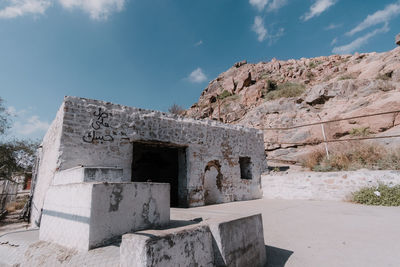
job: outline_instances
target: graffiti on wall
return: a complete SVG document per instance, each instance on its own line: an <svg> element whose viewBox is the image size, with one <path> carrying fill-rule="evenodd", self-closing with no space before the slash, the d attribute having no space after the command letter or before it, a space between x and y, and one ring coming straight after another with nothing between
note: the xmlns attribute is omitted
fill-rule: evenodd
<svg viewBox="0 0 400 267"><path fill-rule="evenodd" d="M92 123L91 124L91 128L93 128L82 137L83 141L87 143L99 143L110 142L114 141L114 139L112 135L108 134L103 134L99 133L100 130L109 128L110 126L108 122L107 121L109 117L110 114L105 112L100 108L99 107L98 111L93 112L93 114L94 118Z"/></svg>

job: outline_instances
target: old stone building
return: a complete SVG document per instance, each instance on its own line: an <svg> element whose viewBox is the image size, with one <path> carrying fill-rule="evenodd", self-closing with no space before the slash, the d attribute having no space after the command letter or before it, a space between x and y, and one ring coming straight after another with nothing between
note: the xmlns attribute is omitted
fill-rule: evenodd
<svg viewBox="0 0 400 267"><path fill-rule="evenodd" d="M237 126L227 125L213 121L188 119L169 114L119 105L101 101L72 97L66 97L44 139L41 147L37 178L35 182L31 221L39 225L46 194L51 186L93 182L146 182L170 184L170 206L175 207L190 207L235 201L254 199L262 197L260 177L266 166L263 144L263 135L261 131Z"/></svg>

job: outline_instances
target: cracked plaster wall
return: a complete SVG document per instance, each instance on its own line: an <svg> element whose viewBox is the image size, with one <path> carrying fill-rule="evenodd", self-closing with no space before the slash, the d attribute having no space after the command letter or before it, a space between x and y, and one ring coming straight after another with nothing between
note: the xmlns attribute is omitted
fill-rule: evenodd
<svg viewBox="0 0 400 267"><path fill-rule="evenodd" d="M35 198L41 200L36 203L38 210L42 208L44 195L53 178L55 170L60 171L82 165L87 166L118 167L123 168L123 181L131 181L132 147L132 142L161 142L186 147L186 173L187 187L179 190L189 207L205 205L205 168L210 161L219 161L222 179L217 179L220 184L215 203L262 198L261 181L261 173L266 169L266 164L263 143L263 135L261 131L240 126L227 125L213 121L205 120L200 121L154 111L140 109L94 100L66 96L57 116L43 142L44 148L52 148L51 157L53 162L49 163L42 161L39 167L38 183L35 192ZM239 157L251 157L252 180L244 180L240 179ZM48 157L50 153L44 149L43 158ZM48 137L56 134L60 135L59 139Z"/></svg>

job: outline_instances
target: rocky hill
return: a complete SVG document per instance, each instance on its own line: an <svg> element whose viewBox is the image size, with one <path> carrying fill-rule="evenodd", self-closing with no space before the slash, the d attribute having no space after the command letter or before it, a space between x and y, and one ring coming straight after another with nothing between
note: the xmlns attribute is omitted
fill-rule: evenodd
<svg viewBox="0 0 400 267"><path fill-rule="evenodd" d="M298 143L311 143L323 139L321 125L317 125L289 130L265 130L266 128L289 127L316 122L395 110L400 110L400 47L384 53L371 53L348 55L334 55L325 57L293 59L285 61L274 59L269 62L250 64L245 61L237 63L210 83L203 91L198 102L185 112L186 116L197 118L209 118L229 123L264 129L265 147L268 157L297 161L314 146ZM355 119L325 124L326 135L328 140L367 136L400 134L400 113ZM379 139L385 144L400 143L400 137L391 139Z"/></svg>

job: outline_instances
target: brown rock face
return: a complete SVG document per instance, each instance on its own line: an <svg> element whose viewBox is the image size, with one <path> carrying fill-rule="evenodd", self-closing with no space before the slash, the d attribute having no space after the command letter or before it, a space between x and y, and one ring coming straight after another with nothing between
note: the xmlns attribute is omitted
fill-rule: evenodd
<svg viewBox="0 0 400 267"><path fill-rule="evenodd" d="M336 55L306 59L282 61L274 59L269 62L250 64L244 61L237 63L210 83L202 93L198 102L185 112L186 117L220 119L225 122L263 129L288 127L316 122L395 110L400 110L400 47L384 53L372 53L349 55ZM268 157L289 160L298 160L305 154L310 152L313 146L290 143L309 143L322 139L321 125L290 130L264 130L265 147ZM400 114L388 114L381 116L361 118L325 124L325 129L328 139L338 139L359 137L359 134L370 136L400 132ZM400 143L398 138L382 139L382 143L392 146Z"/></svg>
<svg viewBox="0 0 400 267"><path fill-rule="evenodd" d="M397 45L400 45L400 34L398 34L395 39Z"/></svg>

